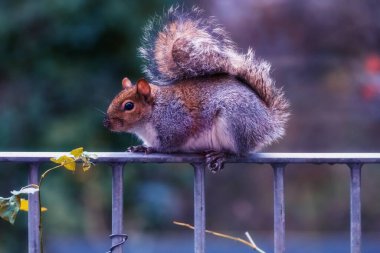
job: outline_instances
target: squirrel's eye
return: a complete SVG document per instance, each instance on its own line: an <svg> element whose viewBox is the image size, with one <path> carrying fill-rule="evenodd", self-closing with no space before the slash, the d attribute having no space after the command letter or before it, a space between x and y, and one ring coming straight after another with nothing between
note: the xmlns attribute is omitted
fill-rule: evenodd
<svg viewBox="0 0 380 253"><path fill-rule="evenodd" d="M127 102L126 104L125 102L124 109L124 110L129 111L133 109L134 107L134 103L132 102Z"/></svg>

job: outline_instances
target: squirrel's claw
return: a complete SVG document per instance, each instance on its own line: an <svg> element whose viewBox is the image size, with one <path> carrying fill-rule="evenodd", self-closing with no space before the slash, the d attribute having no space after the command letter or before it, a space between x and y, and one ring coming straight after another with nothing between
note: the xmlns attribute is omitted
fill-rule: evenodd
<svg viewBox="0 0 380 253"><path fill-rule="evenodd" d="M143 145L138 145L136 146L132 146L127 148L127 152L135 152L139 153L142 152L146 154L152 153L154 152L154 148L145 146Z"/></svg>
<svg viewBox="0 0 380 253"><path fill-rule="evenodd" d="M206 167L213 173L215 173L223 169L224 167L224 163L226 159L226 154L222 152L214 151L210 151L205 154L206 159Z"/></svg>

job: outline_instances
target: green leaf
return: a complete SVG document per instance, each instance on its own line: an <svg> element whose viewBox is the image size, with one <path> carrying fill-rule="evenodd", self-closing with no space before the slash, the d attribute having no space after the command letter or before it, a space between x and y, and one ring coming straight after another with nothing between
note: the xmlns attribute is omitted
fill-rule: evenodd
<svg viewBox="0 0 380 253"><path fill-rule="evenodd" d="M5 220L11 223L12 224L14 224L18 211L19 213L20 207L20 198L17 196L15 195L9 198L4 198L0 197L0 217Z"/></svg>

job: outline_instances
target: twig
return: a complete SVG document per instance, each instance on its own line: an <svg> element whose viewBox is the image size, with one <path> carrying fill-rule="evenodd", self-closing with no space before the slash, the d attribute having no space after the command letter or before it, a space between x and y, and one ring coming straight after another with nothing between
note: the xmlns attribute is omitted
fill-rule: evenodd
<svg viewBox="0 0 380 253"><path fill-rule="evenodd" d="M246 237L247 237L251 244L255 246L257 251L261 253L265 253L264 251L257 247L257 246L248 232L245 232Z"/></svg>
<svg viewBox="0 0 380 253"><path fill-rule="evenodd" d="M217 232L216 232L209 230L205 230L206 233L212 234L216 236L232 240L242 243L261 253L266 253L259 248L258 248L251 238L252 241L250 242L245 240L238 237L235 237ZM189 228L194 230L194 226L190 225L190 224L173 221L174 224L177 225Z"/></svg>
<svg viewBox="0 0 380 253"><path fill-rule="evenodd" d="M42 253L44 252L43 247L43 237L42 222L41 207L42 209L41 191L42 184L47 174L51 173L50 172L62 167L67 164L72 163L77 161L75 159L73 162L63 163L47 170L41 175L39 183L38 199L39 203L39 217L40 215L39 224L39 230L40 248L40 253Z"/></svg>

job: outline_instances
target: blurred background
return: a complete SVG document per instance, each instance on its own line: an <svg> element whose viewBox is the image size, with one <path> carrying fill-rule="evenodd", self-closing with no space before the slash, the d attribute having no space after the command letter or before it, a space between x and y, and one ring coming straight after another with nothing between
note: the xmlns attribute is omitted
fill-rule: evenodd
<svg viewBox="0 0 380 253"><path fill-rule="evenodd" d="M105 110L114 95L120 91L122 77L127 76L133 81L142 76L141 61L136 55L144 24L155 14L159 14L175 1L69 0L6 0L0 2L0 151L67 151L83 145L87 151L124 151L129 145L139 143L134 136L111 133L102 126L102 114L97 110ZM291 105L292 116L284 139L270 147L264 152L380 152L380 2L376 0L355 1L297 0L209 0L179 2L186 6L197 5L206 10L206 15L214 15L243 50L253 46L258 57L272 62L272 73L278 86L283 86ZM172 220L193 223L192 170L189 165L132 165L125 167L125 231L130 237L126 246L127 252L192 252L192 231L173 225ZM289 165L285 177L287 244L288 252L349 252L349 170L344 166ZM105 252L109 248L111 193L111 174L108 167L99 165L87 174L58 171L49 175L42 191L43 205L49 209L43 216L46 252ZM272 169L265 165L227 165L224 171L216 175L207 173L207 225L209 229L243 237L244 231L250 231L258 245L268 252L272 252L273 215ZM380 183L379 165L366 165L363 170L363 252L380 252L380 201L378 191ZM14 227L0 219L0 252L27 252L27 213L20 213ZM27 169L24 165L0 163L0 196L8 196L10 191L27 184ZM251 252L249 248L231 241L207 236L208 252Z"/></svg>

